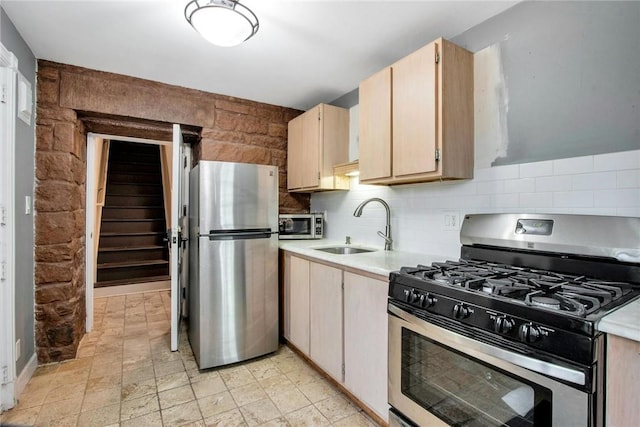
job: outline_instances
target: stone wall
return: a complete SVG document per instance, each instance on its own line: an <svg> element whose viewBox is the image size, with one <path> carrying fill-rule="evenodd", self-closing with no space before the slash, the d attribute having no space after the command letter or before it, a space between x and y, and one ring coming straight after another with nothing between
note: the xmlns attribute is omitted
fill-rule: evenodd
<svg viewBox="0 0 640 427"><path fill-rule="evenodd" d="M36 344L39 362L44 363L72 358L84 333L85 311L84 265L85 261L85 209L86 133L82 118L96 114L104 114L117 121L120 116L124 122L136 119L201 127L201 140L192 147L195 160L219 160L278 165L280 172L280 213L309 212L309 195L289 194L286 189L287 122L302 112L297 110L183 88L140 79L41 60L38 64L36 143L36 247L35 288Z"/></svg>
<svg viewBox="0 0 640 427"><path fill-rule="evenodd" d="M85 305L84 274L85 187L86 141L83 126L73 110L58 107L58 72L55 68L41 66L38 72L37 86L38 96L36 132L35 255L35 328L36 350L40 364L74 357L78 344L84 332Z"/></svg>

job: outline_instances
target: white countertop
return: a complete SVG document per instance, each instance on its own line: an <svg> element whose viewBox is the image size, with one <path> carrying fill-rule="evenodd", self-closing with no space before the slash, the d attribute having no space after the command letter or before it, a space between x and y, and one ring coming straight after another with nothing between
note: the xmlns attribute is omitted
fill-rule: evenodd
<svg viewBox="0 0 640 427"><path fill-rule="evenodd" d="M376 247L353 244L349 246L376 250L373 252L345 255L333 254L313 249L334 246L346 246L343 241L335 241L324 239L318 240L283 240L279 242L279 249L338 265L363 271L388 278L390 272L399 270L403 266L415 266L419 264L429 265L433 262L445 261L447 257L430 254L395 251L384 251L382 247ZM596 326L597 330L640 342L640 297L609 314L600 320Z"/></svg>
<svg viewBox="0 0 640 427"><path fill-rule="evenodd" d="M614 335L640 342L640 297L616 310L601 319L596 326L597 330Z"/></svg>
<svg viewBox="0 0 640 427"><path fill-rule="evenodd" d="M382 247L376 247L353 244L347 246L359 248L374 249L376 252L343 255L324 252L313 249L318 248L337 246L346 246L343 241L335 241L324 239L319 240L294 240L290 241L280 240L279 245L280 249L312 258L386 277L393 271L397 271L403 266L415 266L419 264L429 265L433 262L446 261L446 257L429 254L395 251L384 251Z"/></svg>

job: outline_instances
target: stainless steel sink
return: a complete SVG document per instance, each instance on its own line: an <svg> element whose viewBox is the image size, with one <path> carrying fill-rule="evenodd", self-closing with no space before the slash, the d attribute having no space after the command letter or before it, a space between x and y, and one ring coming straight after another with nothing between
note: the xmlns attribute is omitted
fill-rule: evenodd
<svg viewBox="0 0 640 427"><path fill-rule="evenodd" d="M376 249L368 249L355 247L345 246L333 246L335 247L313 248L316 250L325 252L333 254L338 254L342 255L347 254L356 254L361 253L374 252Z"/></svg>

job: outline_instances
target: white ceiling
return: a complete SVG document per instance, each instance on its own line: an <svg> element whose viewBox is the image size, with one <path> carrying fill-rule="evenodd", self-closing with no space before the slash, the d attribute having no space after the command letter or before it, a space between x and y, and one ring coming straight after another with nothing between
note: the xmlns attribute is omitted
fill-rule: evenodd
<svg viewBox="0 0 640 427"><path fill-rule="evenodd" d="M99 0L72 1L52 0L47 1L3 0L2 6L37 58L138 77L195 89L305 110L320 102L329 102L357 88L359 81L440 36L451 38L514 5L516 1L326 1L242 0L259 17L260 29L252 39L237 47L223 48L210 45L191 28L184 18L184 8L188 0L103 1Z"/></svg>

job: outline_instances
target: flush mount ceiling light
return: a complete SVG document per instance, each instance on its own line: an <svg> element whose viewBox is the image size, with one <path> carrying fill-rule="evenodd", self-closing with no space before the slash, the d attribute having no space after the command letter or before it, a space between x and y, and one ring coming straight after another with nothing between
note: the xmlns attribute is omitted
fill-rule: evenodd
<svg viewBox="0 0 640 427"><path fill-rule="evenodd" d="M252 37L258 31L259 23L255 14L237 0L191 0L185 8L185 17L195 30L211 43L220 46L228 47L238 45Z"/></svg>

